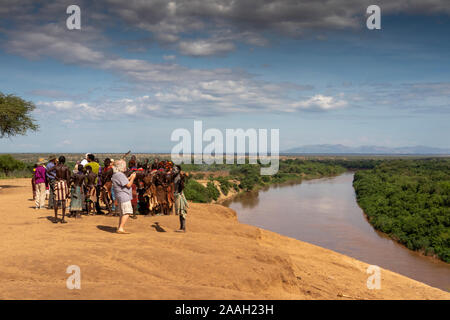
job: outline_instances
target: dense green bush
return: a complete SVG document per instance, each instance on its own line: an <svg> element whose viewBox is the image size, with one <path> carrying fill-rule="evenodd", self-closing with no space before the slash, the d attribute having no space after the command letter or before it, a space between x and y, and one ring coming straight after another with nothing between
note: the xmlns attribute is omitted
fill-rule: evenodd
<svg viewBox="0 0 450 320"><path fill-rule="evenodd" d="M197 173L199 174L194 174L193 177L195 179L200 180L204 179L204 174L202 173Z"/></svg>
<svg viewBox="0 0 450 320"><path fill-rule="evenodd" d="M3 174L5 177L12 176L17 176L13 173L18 173L20 172L22 177L22 173L28 174L26 175L31 177L32 167L23 162L16 159L10 155L8 154L4 154L6 155L0 155L0 170Z"/></svg>
<svg viewBox="0 0 450 320"><path fill-rule="evenodd" d="M218 177L216 180L220 183L220 187L221 191L225 196L229 194L228 193L232 185L228 180L226 177Z"/></svg>
<svg viewBox="0 0 450 320"><path fill-rule="evenodd" d="M206 187L192 178L189 178L185 186L184 192L187 200L193 201L194 202L207 203L218 199L220 195L219 191L212 181L208 181Z"/></svg>
<svg viewBox="0 0 450 320"><path fill-rule="evenodd" d="M211 200L216 200L219 198L220 194L219 190L217 188L212 181L208 181L207 183L206 190L208 198L213 199Z"/></svg>
<svg viewBox="0 0 450 320"><path fill-rule="evenodd" d="M358 171L355 175L353 184L357 195L358 203L367 215L371 224L377 229L386 233L412 250L421 250L428 254L435 254L445 261L450 263L450 161L443 159L435 159L433 160L397 160L385 161L371 170Z"/></svg>
<svg viewBox="0 0 450 320"><path fill-rule="evenodd" d="M185 186L184 192L186 199L191 201L203 203L207 203L211 201L211 200L208 195L206 188L201 184L191 178L187 182Z"/></svg>

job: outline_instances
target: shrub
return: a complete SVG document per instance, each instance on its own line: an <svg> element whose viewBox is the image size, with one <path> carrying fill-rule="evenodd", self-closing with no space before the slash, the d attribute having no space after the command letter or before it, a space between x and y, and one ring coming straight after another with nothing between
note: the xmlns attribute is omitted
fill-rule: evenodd
<svg viewBox="0 0 450 320"><path fill-rule="evenodd" d="M185 186L184 192L186 199L194 202L207 203L211 201L211 200L208 195L208 193L205 187L201 184L191 178L187 182Z"/></svg>
<svg viewBox="0 0 450 320"><path fill-rule="evenodd" d="M198 180L202 180L204 179L204 175L203 173L200 173L193 175L194 178Z"/></svg>
<svg viewBox="0 0 450 320"><path fill-rule="evenodd" d="M216 200L219 198L220 194L219 190L217 188L214 184L214 183L210 181L207 183L206 190L207 194L210 199Z"/></svg>
<svg viewBox="0 0 450 320"><path fill-rule="evenodd" d="M231 183L226 179L228 178L222 177L218 177L217 180L220 184L220 188L223 194L226 195L227 195L231 187Z"/></svg>
<svg viewBox="0 0 450 320"><path fill-rule="evenodd" d="M25 163L14 158L10 155L9 154L5 155L0 155L0 169L4 174L5 176L9 176L10 173L14 171L23 171L27 169L27 165Z"/></svg>

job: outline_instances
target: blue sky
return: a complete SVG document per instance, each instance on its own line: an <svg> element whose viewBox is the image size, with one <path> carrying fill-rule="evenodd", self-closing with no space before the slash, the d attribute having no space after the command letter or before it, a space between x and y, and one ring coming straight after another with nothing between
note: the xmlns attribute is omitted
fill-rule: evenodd
<svg viewBox="0 0 450 320"><path fill-rule="evenodd" d="M382 11L382 29L370 31L365 27L366 9L371 1L292 1L286 0L233 2L217 0L205 1L117 1L113 0L89 1L2 1L0 11L0 92L16 94L37 104L35 115L41 130L26 136L0 140L0 152L122 152L130 149L136 152L169 152L174 144L170 139L171 132L178 128L193 129L193 120L202 120L205 128L280 128L280 150L311 144L377 145L391 147L421 145L450 149L450 62L450 3L446 1L409 1L406 7L403 1L378 2ZM81 7L81 30L67 30L65 10L72 3Z"/></svg>

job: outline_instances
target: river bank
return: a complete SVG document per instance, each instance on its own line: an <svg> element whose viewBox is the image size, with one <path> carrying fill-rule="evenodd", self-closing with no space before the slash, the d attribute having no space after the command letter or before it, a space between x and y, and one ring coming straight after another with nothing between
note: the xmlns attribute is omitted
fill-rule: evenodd
<svg viewBox="0 0 450 320"><path fill-rule="evenodd" d="M257 185L250 191L241 190L240 192L235 192L234 190L230 190L229 194L225 195L221 192L218 200L211 202L227 206L234 201L243 198L251 197L261 191L266 191L273 188L296 185L300 183L318 179L332 178L337 177L343 174L355 174L358 170L350 169L343 173L328 175L308 175L302 174L301 177L293 177L285 180L284 182L276 183L271 182L263 185ZM442 261L437 255L431 254L422 249L418 250L412 250L405 245L402 241L394 235L390 235L376 228L376 227L372 225L370 217L365 213L359 202L354 199L363 213L366 220L381 236L394 240L404 247L404 248L428 259ZM207 180L202 180L201 183L206 186ZM215 183L219 190L220 192L219 184ZM353 183L352 186L354 190Z"/></svg>
<svg viewBox="0 0 450 320"><path fill-rule="evenodd" d="M233 199L225 204L237 212L239 221L245 223L336 251L362 261L380 266L450 292L450 265L439 260L423 256L418 252L412 251L394 241L387 236L373 228L356 202L355 193L352 185L353 173L346 173L332 178L325 178L306 181L300 184L283 184Z"/></svg>
<svg viewBox="0 0 450 320"><path fill-rule="evenodd" d="M306 181L323 178L330 178L338 176L340 174L326 175L328 176L320 175L310 175L302 174L298 176L293 176L287 179L282 182L272 182L262 185L256 185L251 191L241 190L238 192L231 188L226 196L220 189L220 185L216 180L214 183L220 193L219 197L216 201L212 201L212 203L225 205L231 201L240 197L245 197L246 194L253 194L257 193L262 190L266 190L272 187L274 187L286 185L299 184L303 181ZM209 180L196 180L200 183L205 186ZM234 183L238 181L231 180Z"/></svg>
<svg viewBox="0 0 450 320"><path fill-rule="evenodd" d="M174 232L178 226L177 216L140 217L128 223L129 235L120 235L113 233L118 218L99 216L70 219L67 225L53 224L46 218L53 215L50 210L35 211L30 197L31 193L28 179L2 180L0 186L9 186L0 190L0 213L3 221L0 227L1 254L3 258L0 262L0 299L450 299L450 294L387 270L381 269L381 290L369 290L366 285L368 264L338 253L252 226L239 223L233 210L214 204L191 204L187 222L188 232L184 234ZM69 265L78 265L81 270L81 290L67 290L66 285L67 277L66 270Z"/></svg>

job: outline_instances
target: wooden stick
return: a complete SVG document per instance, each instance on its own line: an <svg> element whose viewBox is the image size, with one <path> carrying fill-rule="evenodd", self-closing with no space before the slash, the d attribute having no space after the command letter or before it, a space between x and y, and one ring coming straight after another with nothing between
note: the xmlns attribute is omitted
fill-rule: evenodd
<svg viewBox="0 0 450 320"><path fill-rule="evenodd" d="M131 152L131 150L128 151L128 152L124 154L121 158L121 160L124 160Z"/></svg>

